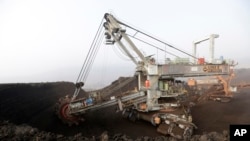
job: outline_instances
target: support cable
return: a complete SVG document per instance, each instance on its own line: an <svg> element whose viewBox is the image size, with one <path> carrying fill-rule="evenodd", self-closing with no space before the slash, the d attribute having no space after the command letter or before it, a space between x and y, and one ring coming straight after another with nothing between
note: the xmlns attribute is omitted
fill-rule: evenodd
<svg viewBox="0 0 250 141"><path fill-rule="evenodd" d="M161 49L161 48L154 45L143 40L128 34L125 34L139 41L151 46L159 50L169 54L176 57L180 57L176 55L163 49Z"/></svg>
<svg viewBox="0 0 250 141"><path fill-rule="evenodd" d="M99 38L102 30L102 27L104 19L103 18L100 24L97 32L93 41L91 45L91 47L88 53L83 65L80 73L78 77L77 82L79 82L83 80L83 78L86 78L86 72L90 65L90 63L92 59L92 58L97 46L96 46L98 38Z"/></svg>
<svg viewBox="0 0 250 141"><path fill-rule="evenodd" d="M104 36L104 31L103 29L100 35L101 35L101 36L97 42L96 48L93 54L93 56L90 61L90 65L88 66L91 66L86 69L86 74L83 78L82 81L85 82L88 76L90 71L95 59L98 52L101 46L101 44L103 40L105 35Z"/></svg>
<svg viewBox="0 0 250 141"><path fill-rule="evenodd" d="M116 19L118 23L119 23L133 30L135 30L135 31L140 33L153 39L157 41L170 47L174 49L187 55L193 58L198 59L198 58L184 51L177 48L172 45L171 45L168 43L162 41L146 33L139 30L137 30L137 29L122 22Z"/></svg>
<svg viewBox="0 0 250 141"><path fill-rule="evenodd" d="M76 87L75 91L71 100L72 101L76 98L80 91L80 89L84 84L84 82L87 78L87 74L88 76L91 67L95 58L99 48L98 45L99 43L100 45L100 35L104 33L102 28L104 21L104 19L102 19L102 20L97 31L93 41L92 42L90 49L88 52L81 69L77 79L76 82ZM101 37L103 37L102 35Z"/></svg>

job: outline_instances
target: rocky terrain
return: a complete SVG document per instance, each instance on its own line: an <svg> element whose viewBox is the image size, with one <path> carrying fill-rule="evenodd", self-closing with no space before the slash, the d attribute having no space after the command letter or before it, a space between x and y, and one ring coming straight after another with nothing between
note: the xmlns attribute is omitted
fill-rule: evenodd
<svg viewBox="0 0 250 141"><path fill-rule="evenodd" d="M60 141L94 141L98 140L103 141L134 141L132 140L139 141L178 141L174 138L165 136L158 136L154 137L146 136L142 136L134 138L132 138L125 134L119 133L115 134L111 136L105 131L101 134L97 136L87 137L83 137L82 133L78 133L72 136L66 136L62 134L57 134L49 132L41 131L36 128L32 128L31 126L23 124L18 126L8 122L9 121L1 121L0 124L0 139L3 141L7 141L11 140L20 141L26 140L37 141L51 141L55 140ZM222 133L212 132L203 134L201 135L194 135L191 140L192 141L208 141L212 140L219 141L223 141L228 140L228 133L229 132L225 131Z"/></svg>
<svg viewBox="0 0 250 141"><path fill-rule="evenodd" d="M0 84L0 140L66 140L177 140L170 137L163 136L156 132L156 127L152 126L150 123L142 121L132 122L122 118L120 113L115 112L115 107L111 107L89 113L88 112L85 116L86 121L78 126L69 127L61 123L55 115L54 112L54 106L58 99L66 95L72 95L75 87L73 83L69 82L55 82L51 83L40 83L18 84ZM192 139L193 141L200 140L204 141L209 140L228 140L229 124L250 124L250 111L246 108L250 106L250 88L242 88L235 95L233 99L230 103L221 103L213 101L207 101L199 103L192 108L193 121L198 127ZM236 71L236 76L232 83L237 84L237 83L250 82L250 69L241 69ZM84 96L86 93L82 90L79 96Z"/></svg>

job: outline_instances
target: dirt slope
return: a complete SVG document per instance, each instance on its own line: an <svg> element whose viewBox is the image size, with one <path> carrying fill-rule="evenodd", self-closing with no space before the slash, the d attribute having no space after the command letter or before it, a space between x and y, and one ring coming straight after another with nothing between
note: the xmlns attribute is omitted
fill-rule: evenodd
<svg viewBox="0 0 250 141"><path fill-rule="evenodd" d="M230 124L250 124L250 112L248 108L250 105L250 89L242 89L239 93L235 94L235 95L232 101L228 103L223 103L211 101L204 102L197 105L192 109L193 121L199 128L196 132L196 133L200 134L204 132L208 132L215 131L220 132L224 130L228 130Z"/></svg>

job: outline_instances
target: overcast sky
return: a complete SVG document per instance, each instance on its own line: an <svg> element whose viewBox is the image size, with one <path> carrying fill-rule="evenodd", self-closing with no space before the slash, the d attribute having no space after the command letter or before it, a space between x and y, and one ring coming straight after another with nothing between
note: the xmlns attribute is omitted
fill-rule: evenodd
<svg viewBox="0 0 250 141"><path fill-rule="evenodd" d="M86 55L100 23L103 17L104 13L112 13L118 18L142 30L152 34L177 47L192 54L192 42L197 39L204 37L212 33L219 34L219 38L215 39L215 58L222 56L226 59L232 59L239 63L238 68L246 67L250 67L249 59L250 39L250 0L152 0L59 0L0 0L0 83L39 82L69 81L75 82ZM89 82L88 86L99 84L102 85L107 82L114 80L119 76L133 76L135 65L124 56L118 55L113 51L117 48L103 46L98 54L87 83ZM208 53L208 43L205 42L199 45L198 53L199 57L206 57ZM143 51L148 49L139 47Z"/></svg>

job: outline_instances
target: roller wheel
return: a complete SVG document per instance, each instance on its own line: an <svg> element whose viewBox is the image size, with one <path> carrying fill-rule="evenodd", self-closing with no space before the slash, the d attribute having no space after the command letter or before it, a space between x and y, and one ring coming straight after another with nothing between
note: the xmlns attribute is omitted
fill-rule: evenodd
<svg viewBox="0 0 250 141"><path fill-rule="evenodd" d="M231 101L231 97L223 97L225 98L221 98L221 102L226 103Z"/></svg>
<svg viewBox="0 0 250 141"><path fill-rule="evenodd" d="M183 140L186 141L190 141L191 139L192 134L193 136L193 127L186 127L183 134Z"/></svg>

